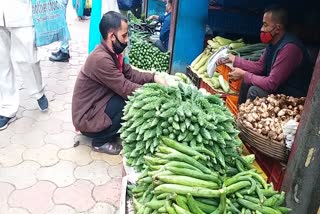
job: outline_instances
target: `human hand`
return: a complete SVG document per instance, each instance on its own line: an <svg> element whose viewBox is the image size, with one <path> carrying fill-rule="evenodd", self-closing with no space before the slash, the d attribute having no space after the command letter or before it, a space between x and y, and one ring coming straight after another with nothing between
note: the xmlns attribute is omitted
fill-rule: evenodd
<svg viewBox="0 0 320 214"><path fill-rule="evenodd" d="M232 81L238 80L243 78L246 72L246 71L243 70L239 68L235 68L232 70L233 71L229 73L229 79Z"/></svg>
<svg viewBox="0 0 320 214"><path fill-rule="evenodd" d="M165 79L163 79L165 78L159 75L160 74L155 74L154 77L154 82L157 83L161 84L162 85L167 86L168 85Z"/></svg>
<svg viewBox="0 0 320 214"><path fill-rule="evenodd" d="M217 60L216 65L226 64L228 63L232 63L234 62L235 56L231 54L230 54L226 57L222 57Z"/></svg>
<svg viewBox="0 0 320 214"><path fill-rule="evenodd" d="M147 20L148 21L152 21L152 20L156 18L154 17L156 16L152 15L148 17Z"/></svg>

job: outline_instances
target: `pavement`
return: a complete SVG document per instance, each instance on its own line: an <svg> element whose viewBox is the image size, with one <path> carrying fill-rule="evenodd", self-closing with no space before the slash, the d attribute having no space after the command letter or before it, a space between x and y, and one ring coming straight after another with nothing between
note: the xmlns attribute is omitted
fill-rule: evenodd
<svg viewBox="0 0 320 214"><path fill-rule="evenodd" d="M87 56L89 21L79 21L69 3L67 14L67 19L72 38L70 45L70 52L71 58L69 63L53 63L48 60L50 53L58 48L58 43L43 47L39 49L43 79L46 86L45 93L49 101L49 110L41 113L38 109L36 100L29 96L20 76L18 75L18 86L20 90L20 105L16 121L10 124L6 130L0 132L0 214L111 214L118 213L121 188L122 168L122 160L120 156L112 156L92 151L89 139L76 132L72 124L71 113L71 99L76 77ZM78 146L74 147L76 142L80 142Z"/></svg>

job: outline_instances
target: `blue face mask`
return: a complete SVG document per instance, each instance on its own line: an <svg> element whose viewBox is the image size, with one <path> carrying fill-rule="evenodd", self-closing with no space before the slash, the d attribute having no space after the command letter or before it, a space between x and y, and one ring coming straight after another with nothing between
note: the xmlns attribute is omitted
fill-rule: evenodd
<svg viewBox="0 0 320 214"><path fill-rule="evenodd" d="M113 51L117 54L118 54L122 53L127 46L127 43L123 43L119 41L118 37L114 34L113 35L115 36L116 40L116 42L112 42Z"/></svg>

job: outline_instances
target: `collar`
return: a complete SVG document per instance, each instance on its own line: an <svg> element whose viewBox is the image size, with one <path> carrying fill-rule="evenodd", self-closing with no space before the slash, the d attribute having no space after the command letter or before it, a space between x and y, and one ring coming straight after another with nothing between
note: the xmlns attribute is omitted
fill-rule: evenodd
<svg viewBox="0 0 320 214"><path fill-rule="evenodd" d="M101 44L103 48L104 49L110 54L118 67L120 71L121 72L122 72L123 66L123 56L122 54L116 55L118 54L114 53L114 51L109 48L104 40L101 40Z"/></svg>
<svg viewBox="0 0 320 214"><path fill-rule="evenodd" d="M101 43L101 44L106 51L113 56L117 56L118 55L114 53L114 51L109 48L104 40L102 38Z"/></svg>

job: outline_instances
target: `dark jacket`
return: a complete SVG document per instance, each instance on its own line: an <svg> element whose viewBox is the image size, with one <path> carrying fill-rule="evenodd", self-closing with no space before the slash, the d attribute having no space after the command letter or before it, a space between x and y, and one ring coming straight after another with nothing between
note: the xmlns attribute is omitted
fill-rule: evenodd
<svg viewBox="0 0 320 214"><path fill-rule="evenodd" d="M277 92L296 97L306 96L308 91L309 86L312 76L313 72L309 54L303 44L294 36L288 33L286 33L282 39L275 45L268 45L266 49L264 65L264 75L267 76L270 74L271 68L275 61L277 57L279 51L286 45L291 43L295 45L300 48L303 54L303 58L300 64L296 70L292 72L286 82L279 86Z"/></svg>
<svg viewBox="0 0 320 214"><path fill-rule="evenodd" d="M105 113L105 108L110 98L115 94L121 95L124 99L143 84L155 81L154 80L154 74L148 73L142 73L132 69L130 65L126 64L123 64L122 73L120 70L117 55L111 51L103 40L88 57L77 78L74 89L72 101L72 118L75 128L83 132L99 132L109 127L112 123L110 118Z"/></svg>
<svg viewBox="0 0 320 214"><path fill-rule="evenodd" d="M159 21L162 25L161 29L160 30L160 39L166 50L168 50L168 46L170 33L171 14L172 13L169 13L165 15L159 17Z"/></svg>

